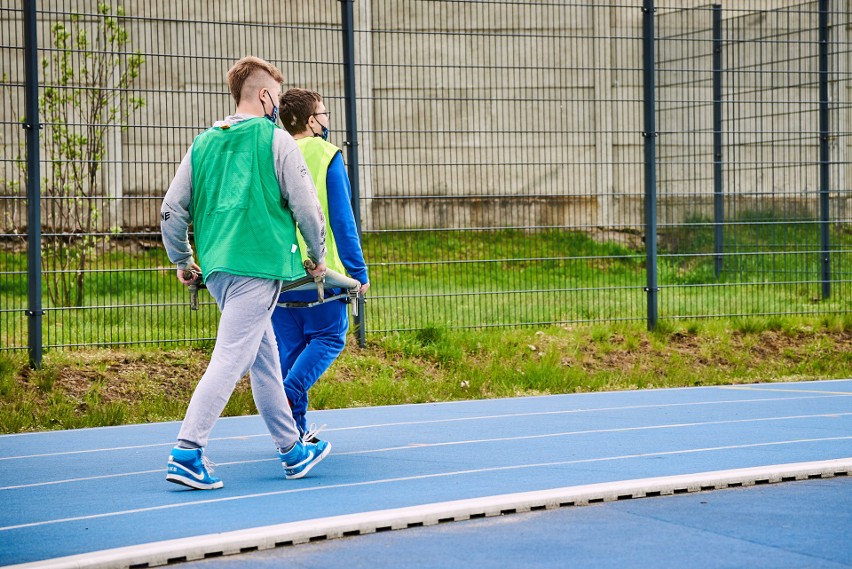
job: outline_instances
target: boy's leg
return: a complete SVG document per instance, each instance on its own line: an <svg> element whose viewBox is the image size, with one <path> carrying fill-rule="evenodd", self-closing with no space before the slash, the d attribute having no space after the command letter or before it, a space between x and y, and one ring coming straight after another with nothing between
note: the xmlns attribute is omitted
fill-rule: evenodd
<svg viewBox="0 0 852 569"><path fill-rule="evenodd" d="M271 321L266 321L266 328L260 343L256 358L250 370L253 398L260 414L264 420L274 442L281 452L287 452L300 437L298 430L286 398L281 379L281 371L275 335Z"/></svg>
<svg viewBox="0 0 852 569"><path fill-rule="evenodd" d="M278 307L277 305L272 316L272 324L276 339L282 375L286 376L300 354L307 344L304 334L303 325L300 313L304 313L305 309Z"/></svg>
<svg viewBox="0 0 852 569"><path fill-rule="evenodd" d="M208 366L193 394L178 436L179 446L186 448L201 448L207 445L209 434L228 401L238 380L244 375L255 360L260 344L268 327L272 304L277 296L280 283L272 280L231 275L226 273L215 273L207 279L207 287L222 312L219 324L216 343Z"/></svg>
<svg viewBox="0 0 852 569"><path fill-rule="evenodd" d="M300 312L304 312L304 309L276 307L271 318L277 344L282 376L280 383L284 384L286 376L298 357L307 345L304 334L302 318ZM300 400L302 396L298 391L286 392L288 406L292 409L294 399L297 406L301 405ZM299 433L304 433L306 429L304 414L293 414Z"/></svg>
<svg viewBox="0 0 852 569"><path fill-rule="evenodd" d="M347 305L337 300L314 307L294 310L302 310L300 314L307 343L306 347L301 351L284 379L284 387L291 405L294 418L304 433L306 423L305 416L308 406L308 390L329 367L345 347L346 333L348 329L348 316Z"/></svg>

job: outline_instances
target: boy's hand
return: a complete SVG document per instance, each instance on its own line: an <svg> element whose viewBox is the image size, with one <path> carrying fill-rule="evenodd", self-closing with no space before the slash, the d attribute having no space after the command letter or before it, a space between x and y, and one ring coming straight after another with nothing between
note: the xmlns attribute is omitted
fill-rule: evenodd
<svg viewBox="0 0 852 569"><path fill-rule="evenodd" d="M309 259L304 261L304 265L307 271L311 276L316 277L325 275L326 271L326 266L325 261L319 264L315 264L314 262Z"/></svg>
<svg viewBox="0 0 852 569"><path fill-rule="evenodd" d="M189 286L195 283L201 274L201 268L195 263L193 263L189 266L182 269L177 269L177 276L179 281L185 286Z"/></svg>

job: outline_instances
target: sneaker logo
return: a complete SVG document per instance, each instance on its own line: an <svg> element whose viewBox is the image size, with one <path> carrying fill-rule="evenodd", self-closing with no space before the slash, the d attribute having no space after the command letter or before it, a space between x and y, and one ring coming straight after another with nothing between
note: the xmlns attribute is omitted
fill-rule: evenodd
<svg viewBox="0 0 852 569"><path fill-rule="evenodd" d="M196 473L193 471L178 463L173 463L173 466L178 467L182 470L189 474L197 480L202 481L205 479L205 472Z"/></svg>
<svg viewBox="0 0 852 569"><path fill-rule="evenodd" d="M314 457L314 451L312 450L308 452L308 457L302 461L292 466L288 466L288 469L294 470L295 469L312 461Z"/></svg>
<svg viewBox="0 0 852 569"><path fill-rule="evenodd" d="M190 471L189 472L195 480L203 481L205 478L206 473L202 471L201 473L197 473Z"/></svg>

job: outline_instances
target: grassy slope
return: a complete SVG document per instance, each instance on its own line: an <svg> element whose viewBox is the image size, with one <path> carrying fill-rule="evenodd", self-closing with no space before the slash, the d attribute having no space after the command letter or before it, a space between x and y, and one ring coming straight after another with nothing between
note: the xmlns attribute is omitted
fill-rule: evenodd
<svg viewBox="0 0 852 569"><path fill-rule="evenodd" d="M597 325L481 331L455 331L427 327L416 332L370 337L366 349L350 346L311 392L312 407L317 409L608 390L852 377L852 316L812 320L750 319L733 322L697 322L685 327L665 324L653 334L638 325ZM171 348L159 350L104 350L47 352L42 370L29 370L23 354L0 354L0 432L4 433L181 419L195 384L205 369L209 352L201 349ZM247 380L240 383L224 414L228 415L255 414Z"/></svg>

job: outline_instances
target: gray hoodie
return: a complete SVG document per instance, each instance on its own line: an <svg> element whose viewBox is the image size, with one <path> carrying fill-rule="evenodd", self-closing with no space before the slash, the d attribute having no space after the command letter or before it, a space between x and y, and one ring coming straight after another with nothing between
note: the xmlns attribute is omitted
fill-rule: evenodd
<svg viewBox="0 0 852 569"><path fill-rule="evenodd" d="M313 182L302 155L292 137L282 129L276 129L273 135L272 150L276 174L283 200L291 211L308 248L308 257L316 263L325 261L325 221ZM192 148L190 147L180 164L161 206L161 225L162 239L169 258L180 269L186 268L194 262L193 253L188 236L188 229L192 220L189 209L192 193ZM232 125L255 117L251 115L240 114L229 116L222 121L218 121L212 126Z"/></svg>

